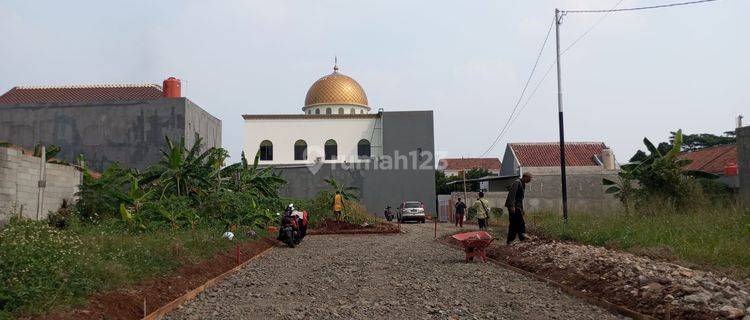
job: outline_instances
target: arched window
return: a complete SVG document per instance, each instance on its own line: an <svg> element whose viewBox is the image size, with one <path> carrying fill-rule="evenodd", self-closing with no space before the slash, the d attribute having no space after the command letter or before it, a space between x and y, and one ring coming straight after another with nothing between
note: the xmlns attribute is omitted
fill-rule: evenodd
<svg viewBox="0 0 750 320"><path fill-rule="evenodd" d="M350 113L351 114L356 114L356 112L355 108L351 108Z"/></svg>
<svg viewBox="0 0 750 320"><path fill-rule="evenodd" d="M273 159L273 147L272 143L268 140L265 140L260 143L260 150L259 148L260 155L260 159L258 160L267 161L272 161Z"/></svg>
<svg viewBox="0 0 750 320"><path fill-rule="evenodd" d="M316 107L315 114L320 114L320 110L321 109L317 108Z"/></svg>
<svg viewBox="0 0 750 320"><path fill-rule="evenodd" d="M332 114L332 110L329 106L327 109L326 107L326 114Z"/></svg>
<svg viewBox="0 0 750 320"><path fill-rule="evenodd" d="M357 147L358 156L361 160L362 159L370 158L371 154L371 146L369 141L365 139L362 139L358 142Z"/></svg>
<svg viewBox="0 0 750 320"><path fill-rule="evenodd" d="M312 110L310 109L308 109L307 112L308 116L310 114L312 114Z"/></svg>
<svg viewBox="0 0 750 320"><path fill-rule="evenodd" d="M325 154L325 160L336 160L337 158L337 144L335 140L331 139L329 139L329 140L325 142L324 150Z"/></svg>
<svg viewBox="0 0 750 320"><path fill-rule="evenodd" d="M342 115L344 114L344 110L343 108L339 108L338 110L338 114Z"/></svg>
<svg viewBox="0 0 750 320"><path fill-rule="evenodd" d="M364 114L364 110L360 110L360 114Z"/></svg>
<svg viewBox="0 0 750 320"><path fill-rule="evenodd" d="M308 156L307 155L307 145L305 141L303 140L297 140L294 145L294 160L307 160Z"/></svg>

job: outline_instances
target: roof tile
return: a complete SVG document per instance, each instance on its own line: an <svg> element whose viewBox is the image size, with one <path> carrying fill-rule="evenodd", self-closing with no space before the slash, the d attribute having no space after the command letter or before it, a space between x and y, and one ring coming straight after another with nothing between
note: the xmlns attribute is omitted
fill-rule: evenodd
<svg viewBox="0 0 750 320"><path fill-rule="evenodd" d="M727 145L715 146L694 151L684 152L677 156L681 159L689 159L694 161L685 167L686 170L691 170L700 171L717 174L723 174L725 166L729 164L737 164L737 152L735 144L729 144Z"/></svg>
<svg viewBox="0 0 750 320"><path fill-rule="evenodd" d="M74 86L14 87L0 97L0 105L14 105L37 104L62 103L81 103L115 101L142 100L152 100L161 98L163 94L160 86L152 84L113 84L111 85L84 85Z"/></svg>
<svg viewBox="0 0 750 320"><path fill-rule="evenodd" d="M540 143L513 143L509 144L515 155L519 163L523 167L551 167L560 165L560 160L559 143L555 142L542 142ZM601 142L566 142L565 146L566 166L600 166L594 159L594 156L601 156L602 150L606 148L605 144Z"/></svg>
<svg viewBox="0 0 750 320"><path fill-rule="evenodd" d="M497 158L444 158L439 161L439 166L445 170L467 170L477 168L483 168L492 171L499 171L501 167L501 161Z"/></svg>

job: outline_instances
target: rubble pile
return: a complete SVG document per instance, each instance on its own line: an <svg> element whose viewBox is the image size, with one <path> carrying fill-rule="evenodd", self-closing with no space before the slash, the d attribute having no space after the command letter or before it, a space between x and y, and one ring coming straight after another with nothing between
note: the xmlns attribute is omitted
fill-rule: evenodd
<svg viewBox="0 0 750 320"><path fill-rule="evenodd" d="M687 268L673 263L665 262L621 252L601 247L546 240L535 240L494 248L491 252L491 256L521 268L541 275L577 289L585 293L599 296L613 303L619 304L640 312L662 318L674 317L685 318L722 318L750 320L750 291L748 283L734 280L715 273Z"/></svg>

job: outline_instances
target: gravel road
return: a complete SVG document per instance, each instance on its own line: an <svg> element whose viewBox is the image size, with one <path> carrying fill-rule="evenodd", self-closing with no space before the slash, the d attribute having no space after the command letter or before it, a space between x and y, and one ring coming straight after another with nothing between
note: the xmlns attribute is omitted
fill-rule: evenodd
<svg viewBox="0 0 750 320"><path fill-rule="evenodd" d="M289 319L435 319L615 319L619 318L604 310L568 296L555 288L492 264L463 263L463 252L433 241L433 224L402 225L406 234L386 235L352 235L310 236L299 246L293 249L274 248L220 284L202 293L198 297L167 316L167 319L257 319L266 318Z"/></svg>

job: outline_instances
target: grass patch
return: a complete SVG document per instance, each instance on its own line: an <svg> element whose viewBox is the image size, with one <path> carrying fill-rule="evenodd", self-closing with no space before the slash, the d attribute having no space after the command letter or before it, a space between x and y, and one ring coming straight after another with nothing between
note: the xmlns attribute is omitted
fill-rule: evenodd
<svg viewBox="0 0 750 320"><path fill-rule="evenodd" d="M714 207L703 210L692 210L684 212L675 212L668 210L652 210L647 214L605 213L571 213L567 225L563 221L560 215L547 212L528 213L526 219L527 225L534 233L555 239L568 240L594 245L611 247L639 254L687 262L734 273L738 271L743 276L750 275L750 217L750 212L730 207Z"/></svg>
<svg viewBox="0 0 750 320"><path fill-rule="evenodd" d="M55 229L46 223L27 220L13 220L0 231L0 319L23 316L44 314L54 309L66 309L82 305L91 294L133 284L150 277L166 275L186 263L198 262L232 246L231 242L221 238L225 227L212 225L199 225L194 229L179 229L163 228L141 233L128 232L121 223L114 221L95 224L75 224L64 230ZM241 232L237 232L239 240L244 240Z"/></svg>

